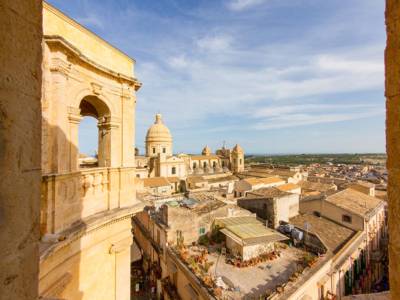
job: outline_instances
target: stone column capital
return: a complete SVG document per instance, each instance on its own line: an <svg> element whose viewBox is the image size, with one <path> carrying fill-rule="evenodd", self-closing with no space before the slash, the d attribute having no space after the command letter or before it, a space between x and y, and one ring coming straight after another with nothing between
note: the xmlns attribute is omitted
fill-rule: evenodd
<svg viewBox="0 0 400 300"><path fill-rule="evenodd" d="M60 73L67 76L70 73L71 69L71 63L59 57L55 57L51 59L50 71L56 73Z"/></svg>
<svg viewBox="0 0 400 300"><path fill-rule="evenodd" d="M110 248L109 251L110 254L116 254L120 253L129 249L132 244L132 240L131 238L127 238L113 243Z"/></svg>
<svg viewBox="0 0 400 300"><path fill-rule="evenodd" d="M117 128L119 127L121 122L120 118L116 117L103 117L100 121L99 119L98 128L101 129L107 129Z"/></svg>
<svg viewBox="0 0 400 300"><path fill-rule="evenodd" d="M68 111L67 110L68 115L68 119L70 123L74 123L79 124L82 118L81 114L80 113L80 109L76 107L69 106L67 109Z"/></svg>

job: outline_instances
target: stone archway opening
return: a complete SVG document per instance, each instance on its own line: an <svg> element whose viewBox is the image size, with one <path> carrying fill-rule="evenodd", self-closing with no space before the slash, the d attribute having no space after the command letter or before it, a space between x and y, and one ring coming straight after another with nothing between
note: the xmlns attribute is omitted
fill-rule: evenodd
<svg viewBox="0 0 400 300"><path fill-rule="evenodd" d="M98 125L97 127L98 122L97 118L90 116L83 116L79 124L78 133L79 143L79 164L80 168L92 168L98 166Z"/></svg>
<svg viewBox="0 0 400 300"><path fill-rule="evenodd" d="M92 144L91 145L83 147L79 147L80 152L79 165L80 168L101 167L110 167L111 140L110 142L110 128L109 124L111 116L110 109L102 100L95 96L86 96L81 101L79 106L81 119L78 135L80 140L79 143L82 146L83 142ZM95 149L94 153L81 153L81 150L88 148ZM86 137L84 141L80 139Z"/></svg>

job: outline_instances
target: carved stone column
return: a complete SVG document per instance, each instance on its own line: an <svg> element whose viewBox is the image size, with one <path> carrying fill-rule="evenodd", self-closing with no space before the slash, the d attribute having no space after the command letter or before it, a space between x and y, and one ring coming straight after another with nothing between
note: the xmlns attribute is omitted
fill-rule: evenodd
<svg viewBox="0 0 400 300"><path fill-rule="evenodd" d="M79 125L82 118L80 114L80 109L75 107L68 107L69 132L70 141L69 146L70 148L69 153L70 171L73 172L79 170Z"/></svg>
<svg viewBox="0 0 400 300"><path fill-rule="evenodd" d="M119 123L120 123L118 118L104 117L103 120L99 120L98 126L99 130L98 139L98 163L99 167L119 167L120 165L118 159L119 155L118 155L117 151L120 151L120 141L119 134L120 128Z"/></svg>

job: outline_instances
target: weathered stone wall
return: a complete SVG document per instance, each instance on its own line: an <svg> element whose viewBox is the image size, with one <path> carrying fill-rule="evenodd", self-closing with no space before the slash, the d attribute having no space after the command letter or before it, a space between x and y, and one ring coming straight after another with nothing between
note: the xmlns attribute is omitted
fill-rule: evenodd
<svg viewBox="0 0 400 300"><path fill-rule="evenodd" d="M40 187L41 178L40 169L41 112L40 100L41 96L42 24L42 0L1 0L0 5L0 117L0 241L0 299L37 299L39 254L38 253L39 225Z"/></svg>
<svg viewBox="0 0 400 300"><path fill-rule="evenodd" d="M387 164L389 175L388 193L389 205L389 253L390 283L391 295L392 299L400 299L400 217L400 139L400 0L386 0L386 15L387 45L385 55L385 63L386 67L385 72L385 88L387 115L386 124L386 144L388 157Z"/></svg>

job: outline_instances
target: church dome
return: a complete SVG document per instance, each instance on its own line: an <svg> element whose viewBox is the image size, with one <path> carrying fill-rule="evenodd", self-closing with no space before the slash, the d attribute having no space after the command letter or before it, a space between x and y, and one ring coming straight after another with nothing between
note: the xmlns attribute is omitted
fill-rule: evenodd
<svg viewBox="0 0 400 300"><path fill-rule="evenodd" d="M162 119L162 115L160 114L156 114L155 122L148 130L146 136L146 142L172 142L172 137L169 129L163 124Z"/></svg>
<svg viewBox="0 0 400 300"><path fill-rule="evenodd" d="M243 148L238 144L236 144L233 149L233 152L240 153L244 153Z"/></svg>

